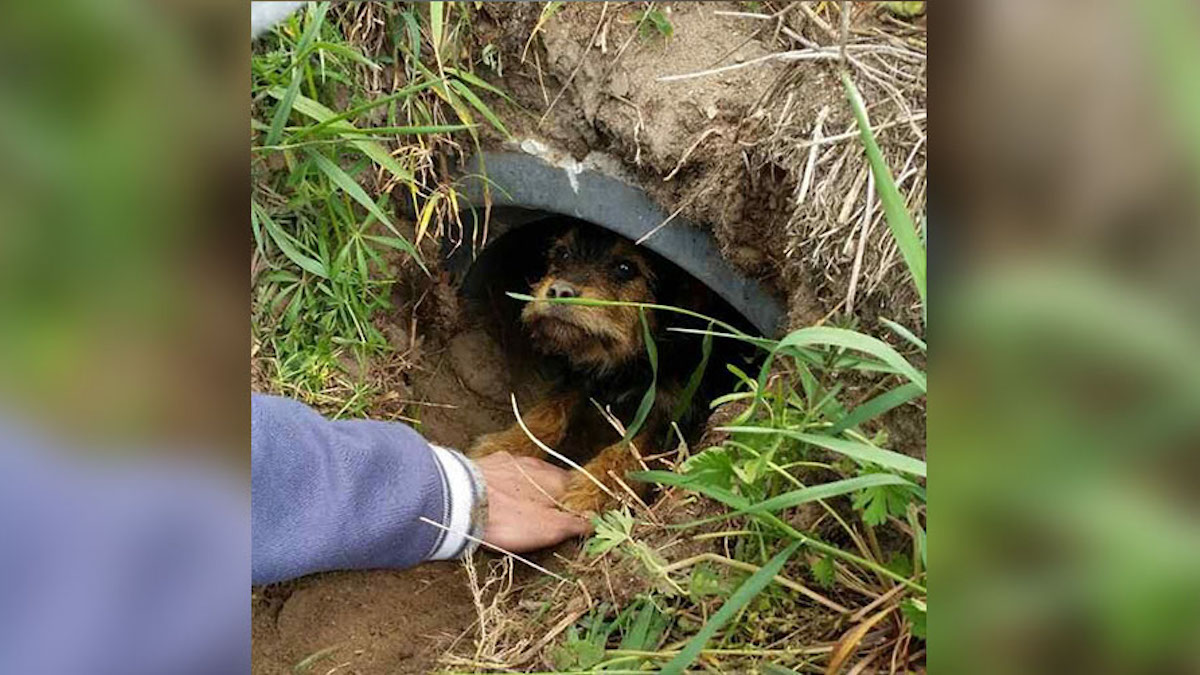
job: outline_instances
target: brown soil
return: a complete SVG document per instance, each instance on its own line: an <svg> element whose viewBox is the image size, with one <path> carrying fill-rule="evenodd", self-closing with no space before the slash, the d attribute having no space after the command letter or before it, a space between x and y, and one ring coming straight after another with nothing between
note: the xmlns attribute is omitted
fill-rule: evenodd
<svg viewBox="0 0 1200 675"><path fill-rule="evenodd" d="M670 212L678 211L698 226L712 229L727 259L773 286L787 302L790 329L810 325L838 310L850 284L866 176L858 140L831 146L819 156L806 202L797 205L797 193L809 154L799 146L811 136L819 111L828 108L823 127L826 137L852 128L853 120L834 67L826 60L757 60L785 49L771 41L775 23L714 14L719 11L746 12L745 3L679 2L661 6L675 29L671 39L642 39L634 28L641 6L611 4L604 14L598 3L570 3L544 25L522 64L520 57L540 6L513 2L484 5L475 24L479 44L494 44L506 56L504 78L494 78L530 114L502 106L502 115L516 138L535 137L582 160L598 151L612 156ZM862 261L855 312L869 331L881 315L919 326L913 293L877 207ZM922 166L923 153L903 124L881 131L878 141L896 170L911 151ZM909 114L871 80L857 77L874 123ZM852 26L857 33L892 29L868 3L856 6ZM791 11L784 25L829 44L829 37L807 24L799 11ZM918 221L924 209L922 177L910 192ZM670 81L658 78L750 64L701 77ZM924 106L922 89L909 106ZM849 193L855 200L848 211L841 202Z"/></svg>
<svg viewBox="0 0 1200 675"><path fill-rule="evenodd" d="M252 646L254 674L290 673L299 664L317 654L305 672L324 673L338 665L337 672L368 674L425 673L436 668L437 660L475 622L476 614L465 569L460 563L430 563L407 571L344 572L317 575L258 590L252 604ZM508 393L516 390L520 402L534 400L543 384L528 366L502 352L500 345L481 327L487 319L441 326L434 316L423 316L425 334L414 351L400 326L406 325L413 302L407 297L397 304L404 309L379 320L393 328L385 333L415 360L409 363L411 387L396 381L394 392L412 397L404 412L419 421L418 428L433 443L464 450L476 436L508 426L513 418ZM552 556L545 553L545 564L551 564Z"/></svg>
<svg viewBox="0 0 1200 675"><path fill-rule="evenodd" d="M436 659L474 619L474 609L464 568L456 563L434 563L405 572L349 572L313 576L258 593L253 603L252 636L253 674L291 673L298 664L307 661L312 666L297 672L325 673L336 667L336 672L357 673L426 673L435 667Z"/></svg>
<svg viewBox="0 0 1200 675"><path fill-rule="evenodd" d="M812 255L800 247L806 236L792 203L798 180L796 157L779 157L767 140L792 120L812 120L823 106L831 107L826 133L840 133L850 120L840 85L830 68L817 62L765 63L697 79L661 83L655 78L752 60L776 50L754 35L759 23L713 15L714 9L744 10L741 3L674 3L669 6L674 37L644 41L634 35L635 7L611 5L603 25L598 4L570 3L545 25L523 65L519 58L541 7L536 2L483 4L472 25L479 45L494 44L504 58L504 77L489 77L512 95L522 109L490 100L517 138L536 137L581 159L598 150L609 155L669 211L677 210L700 226L712 228L727 258L773 287L787 302L790 329L812 324L834 311L845 292L846 273L811 267ZM309 658L308 673L424 673L438 668L438 659L460 638L456 652L469 654L476 614L464 566L437 562L410 570L323 574L256 591L252 623L254 674L287 673ZM465 449L476 436L505 427L513 420L507 394L514 390L524 406L544 385L482 328L484 320L466 318L444 277L431 287L426 280L396 292L396 311L378 321L404 361L368 365L391 390L371 412L372 417L417 420L420 431L434 443ZM868 331L877 314L902 319L912 295L894 272L858 311ZM893 410L886 421L907 453L924 455L924 417ZM615 586L626 596L647 583L616 577L587 583L602 598ZM541 125L537 118L564 88L564 93ZM559 553L573 558L577 544L567 544ZM538 559L553 567L556 558L547 552Z"/></svg>

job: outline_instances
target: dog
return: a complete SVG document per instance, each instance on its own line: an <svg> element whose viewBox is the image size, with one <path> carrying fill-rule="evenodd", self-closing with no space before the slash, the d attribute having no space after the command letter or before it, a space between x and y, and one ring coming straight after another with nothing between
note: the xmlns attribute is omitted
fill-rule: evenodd
<svg viewBox="0 0 1200 675"><path fill-rule="evenodd" d="M631 306L569 304L550 302L555 299L591 299L683 306L698 312L705 291L698 282L648 251L619 236L594 227L574 225L551 240L544 261L545 274L531 284L532 300L520 312L520 321L535 350L545 358L560 361L562 374L550 395L521 414L531 434L549 447L572 446L583 449L575 454L592 457L583 468L615 494L626 493L626 486L646 494L637 482L624 480L627 473L643 467L641 459L661 452L672 431L672 421L686 428L695 418L704 394L692 387L694 395L680 405L689 380L702 358L701 337L665 330L665 324L697 326L696 322L668 312ZM513 455L543 458L545 453L516 423L508 429L479 437L468 453L475 458L502 451ZM595 513L613 504L610 495L587 476L576 471L561 502L566 509L579 513ZM653 405L632 442L624 441L591 401L606 407L626 425L634 419L649 387L656 388ZM649 357L646 335L652 337L657 354L657 378Z"/></svg>

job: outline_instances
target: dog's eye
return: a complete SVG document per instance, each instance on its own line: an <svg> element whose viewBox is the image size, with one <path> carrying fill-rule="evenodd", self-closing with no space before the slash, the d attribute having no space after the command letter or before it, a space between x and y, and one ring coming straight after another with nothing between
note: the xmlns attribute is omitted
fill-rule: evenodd
<svg viewBox="0 0 1200 675"><path fill-rule="evenodd" d="M571 253L569 249L564 247L562 247L555 250L552 255L553 258L558 261L563 262L570 260L571 257Z"/></svg>
<svg viewBox="0 0 1200 675"><path fill-rule="evenodd" d="M635 275L636 268L631 262L624 260L616 262L614 269L617 277L622 280L631 280Z"/></svg>

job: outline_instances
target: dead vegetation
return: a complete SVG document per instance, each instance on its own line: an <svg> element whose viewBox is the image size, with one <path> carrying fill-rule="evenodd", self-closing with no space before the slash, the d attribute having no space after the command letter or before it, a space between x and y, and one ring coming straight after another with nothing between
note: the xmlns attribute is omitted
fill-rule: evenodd
<svg viewBox="0 0 1200 675"><path fill-rule="evenodd" d="M870 174L836 74L844 60L864 97L879 142L917 223L925 221L926 66L924 18L894 16L875 3L850 3L844 16L839 2L746 3L586 4L539 12L535 7L482 7L490 22L476 22L478 40L525 56L507 60L504 81L514 98L530 111L540 111L535 123L514 113L513 132L549 139L579 157L598 151L614 154L673 213L714 229L729 259L748 271L773 282L790 300L793 328L833 317L870 326L879 315L908 324L919 323L917 300L905 280L906 273L873 192ZM638 30L647 12L658 12L675 26L671 38Z"/></svg>
<svg viewBox="0 0 1200 675"><path fill-rule="evenodd" d="M505 143L511 136L540 138L581 158L599 151L611 156L673 214L713 230L728 259L771 284L788 299L791 329L825 324L856 325L872 334L891 335L876 319L888 317L906 326L923 326L920 304L875 196L874 181L837 73L847 67L866 101L875 136L923 237L926 193L926 38L923 17L896 16L874 3L553 3L459 5L433 40L427 10L374 3L335 5L331 11L347 41L382 67L350 64L364 100L384 98L421 75L453 63L504 92L504 97L479 91L501 123L478 127L474 133L420 135L387 141L388 151L414 173L409 185L377 166L363 179L372 197L390 193L394 206L408 214L406 229L436 270L436 242L457 232L456 165L478 147ZM569 581L523 570L511 558L486 556L467 567L477 620L460 631L440 662L452 672L511 671L627 672L661 668L681 653L741 585L770 563L773 539L753 516L728 516L728 507L680 487L666 487L656 502L607 513L587 546L566 546L544 563ZM896 578L924 580L921 568L890 570L898 551L911 551L924 519L924 505L872 527L843 496L781 511L781 522L872 563L866 566L803 549L699 653L693 665L711 672L907 672L924 670L924 647L904 604L925 597ZM386 335L396 352L367 359L363 378L335 375L323 409L404 420L415 414L406 389L389 398L372 392L397 390L396 380L424 377L420 346L432 322L452 327L457 309L444 281L407 275L401 307L377 318L380 327L401 317L404 329ZM404 101L401 108L376 107L356 119L359 127L467 122L481 117L434 89ZM799 477L816 485L846 472L825 454L795 454ZM879 382L841 382L833 375L820 383L861 403L879 391ZM903 445L924 450L923 408L895 409L918 421ZM696 448L681 448L677 465L729 440L712 430ZM769 382L780 390L797 383L798 373L783 367ZM716 409L710 428L727 424L740 411L736 404ZM254 353L256 377L279 383L260 354ZM394 36L415 25L416 42ZM891 429L871 428L879 440Z"/></svg>
<svg viewBox="0 0 1200 675"><path fill-rule="evenodd" d="M628 9L590 7L537 15L537 32L559 56L528 48L526 61L536 72L534 94L558 105L558 113L547 110L528 132L570 146L583 138L589 152L600 148L617 155L673 212L713 226L731 260L771 278L790 298L793 327L823 322L877 326L876 316L920 326L921 308L883 214L855 124L835 74L846 63L865 98L875 134L912 215L923 224L926 193L925 36L922 19L900 19L875 6L832 3L765 3L755 8L662 6L679 40L698 20L726 22L735 39L722 42L716 60L676 59L672 44L641 43ZM744 561L741 540L756 530L748 518L694 524L721 510L689 491L669 487L648 512L633 504L627 521L611 514L599 532L612 546L593 544L562 565L576 583L536 581L531 587L505 585L479 618L488 639L447 655L445 663L453 669L637 670L662 668L716 612L736 585L761 567ZM717 672L906 672L923 668L924 650L900 609L906 586L842 561L831 564L832 588L821 588L810 570L822 557L809 555L801 564L787 566L755 603L744 609L720 643L706 646L695 665ZM887 562L890 548L914 534L899 520L900 535L846 524L856 518L852 512L810 505L786 516L796 527L857 550L864 558ZM647 638L642 616L669 617L665 634ZM660 50L658 66L645 66L648 50ZM678 96L669 112L653 101ZM692 81L698 88L680 96L678 87ZM628 83L623 66L643 79ZM579 116L590 122L591 129L579 132ZM661 7L637 5L639 14ZM705 584L723 589L706 596Z"/></svg>

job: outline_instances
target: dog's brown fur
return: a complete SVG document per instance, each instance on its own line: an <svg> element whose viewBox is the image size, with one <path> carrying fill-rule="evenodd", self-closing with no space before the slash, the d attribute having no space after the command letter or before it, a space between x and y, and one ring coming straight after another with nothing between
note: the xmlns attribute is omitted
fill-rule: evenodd
<svg viewBox="0 0 1200 675"><path fill-rule="evenodd" d="M659 273L654 261L637 247L620 237L573 228L554 240L548 251L546 275L531 285L534 301L526 305L520 317L538 352L567 361L571 374L565 387L522 415L532 434L552 448L562 441L585 413L599 415L588 400L592 397L607 405L615 399L637 403L648 384L650 371L639 308L623 306L592 306L544 302L556 296L614 300L653 304L658 300L655 288ZM641 455L654 454L667 429L667 417L679 389L676 375L660 368L655 410L633 442ZM621 441L603 446L584 468L616 493L624 491L615 480L640 466L628 442ZM476 457L502 451L517 455L541 457L545 455L517 424L508 429L478 438L469 454ZM584 474L573 475L563 500L564 507L580 513L593 512L609 505L610 497ZM653 335L659 324L652 310L645 310L646 322ZM633 417L618 415L627 423Z"/></svg>
<svg viewBox="0 0 1200 675"><path fill-rule="evenodd" d="M535 301L527 305L522 313L522 319L534 338L535 344L541 351L566 356L576 367L592 369L602 375L644 355L643 333L637 308L625 306L591 306L556 304ZM650 260L625 239L610 237L611 248L606 251L593 250L604 245L603 239L597 243L574 229L555 240L549 251L547 275L534 284L532 295L539 301L551 297L550 290L557 284L567 284L578 292L578 297L653 304L655 298L652 288L656 275ZM617 265L627 265L632 271L628 280L617 275Z"/></svg>

